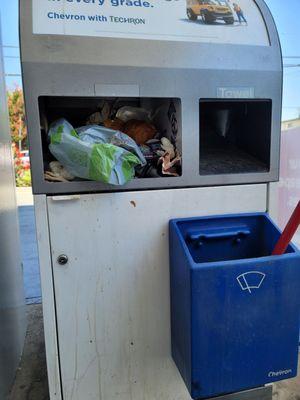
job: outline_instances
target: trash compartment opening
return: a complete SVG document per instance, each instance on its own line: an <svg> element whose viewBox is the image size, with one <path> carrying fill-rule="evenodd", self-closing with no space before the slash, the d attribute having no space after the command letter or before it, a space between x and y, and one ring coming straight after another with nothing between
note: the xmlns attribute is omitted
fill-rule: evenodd
<svg viewBox="0 0 300 400"><path fill-rule="evenodd" d="M264 173L270 171L271 137L272 111L272 101L267 99L240 99L224 100L202 99L199 104L200 110L200 175L207 175L230 174L253 173Z"/></svg>
<svg viewBox="0 0 300 400"><path fill-rule="evenodd" d="M177 223L178 228L182 236L195 263L205 263L256 258L271 256L272 251L280 235L279 231L276 227L266 215L259 215L255 216L231 217L224 218L191 220ZM294 248L290 245L285 253L294 253Z"/></svg>
<svg viewBox="0 0 300 400"><path fill-rule="evenodd" d="M75 97L53 96L40 96L39 101L39 107L41 131L43 148L44 170L49 172L49 164L56 159L49 150L49 129L52 123L60 119L64 119L76 130L81 127L86 127L95 125L124 133L135 141L145 158L146 165L135 167L135 178L164 178L182 175L182 147L181 100L177 98L151 98L129 97ZM170 160L172 165L168 171L163 169L167 163L163 155L167 152L171 153ZM75 180L83 180L75 176ZM172 164L173 160L178 161Z"/></svg>

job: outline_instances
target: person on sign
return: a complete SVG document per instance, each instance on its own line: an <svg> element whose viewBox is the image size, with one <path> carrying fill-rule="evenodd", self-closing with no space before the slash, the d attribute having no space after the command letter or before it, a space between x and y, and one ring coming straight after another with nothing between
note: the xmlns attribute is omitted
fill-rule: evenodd
<svg viewBox="0 0 300 400"><path fill-rule="evenodd" d="M236 13L240 24L243 22L245 22L247 25L247 21L244 15L243 11L240 6L236 3L233 3L233 7L235 12Z"/></svg>

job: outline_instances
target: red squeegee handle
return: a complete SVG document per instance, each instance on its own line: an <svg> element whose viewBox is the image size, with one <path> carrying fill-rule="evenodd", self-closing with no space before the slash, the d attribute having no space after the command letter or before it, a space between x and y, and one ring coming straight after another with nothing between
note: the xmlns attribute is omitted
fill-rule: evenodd
<svg viewBox="0 0 300 400"><path fill-rule="evenodd" d="M297 206L293 213L282 234L273 251L272 255L280 255L284 254L287 248L298 228L300 224L300 201L299 201Z"/></svg>

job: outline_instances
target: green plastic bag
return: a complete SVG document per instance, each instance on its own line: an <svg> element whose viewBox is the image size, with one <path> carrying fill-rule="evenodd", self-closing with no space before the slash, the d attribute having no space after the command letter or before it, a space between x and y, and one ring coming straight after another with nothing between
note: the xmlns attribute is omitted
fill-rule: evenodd
<svg viewBox="0 0 300 400"><path fill-rule="evenodd" d="M145 159L135 141L123 133L95 125L83 127L76 130L64 119L60 119L51 124L48 135L50 140L49 150L58 161L73 175L80 178L107 183L114 185L123 185L133 179L135 174L135 167L146 163Z"/></svg>

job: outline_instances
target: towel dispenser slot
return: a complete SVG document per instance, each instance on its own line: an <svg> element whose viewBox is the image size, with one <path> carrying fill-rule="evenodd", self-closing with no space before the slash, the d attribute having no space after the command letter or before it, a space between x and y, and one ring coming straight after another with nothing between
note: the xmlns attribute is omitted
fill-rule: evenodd
<svg viewBox="0 0 300 400"><path fill-rule="evenodd" d="M272 102L270 100L250 99L218 100L200 100L200 175L207 175L230 174L249 173L261 173L270 171Z"/></svg>

